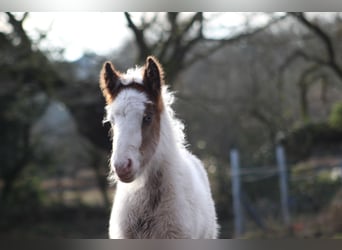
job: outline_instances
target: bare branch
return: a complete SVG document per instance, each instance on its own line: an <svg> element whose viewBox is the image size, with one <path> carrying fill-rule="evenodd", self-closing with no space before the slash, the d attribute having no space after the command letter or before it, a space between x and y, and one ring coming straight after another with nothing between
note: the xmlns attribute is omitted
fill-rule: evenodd
<svg viewBox="0 0 342 250"><path fill-rule="evenodd" d="M176 40L176 36L178 36L177 27L177 18L179 14L178 12L168 12L167 15L167 17L171 27L169 38L163 44L159 54L159 58L163 61L164 58L172 43L173 42Z"/></svg>
<svg viewBox="0 0 342 250"><path fill-rule="evenodd" d="M202 40L209 42L215 42L218 44L213 46L209 49L203 53L201 53L197 54L186 63L187 67L192 65L198 61L217 51L223 47L227 45L232 44L238 42L255 35L264 31L270 27L271 26L286 18L287 16L288 15L284 15L280 17L278 17L273 19L265 25L256 29L252 31L248 31L226 39L221 39L203 38Z"/></svg>
<svg viewBox="0 0 342 250"><path fill-rule="evenodd" d="M235 43L259 33L267 29L272 25L284 19L287 15L277 16L272 16L268 23L260 27L252 29L246 29L246 31L225 39L217 39L205 38L203 35L203 13L199 12L194 14L187 20L179 21L179 12L169 12L166 16L170 29L164 32L156 42L149 44L145 36L143 25L137 25L132 19L130 14L126 12L125 16L128 22L128 26L134 34L137 45L139 49L139 60L141 61L152 52L156 54L161 62L163 63L166 74L169 80L176 78L179 72L189 67L199 60L207 57L212 53L220 49L226 45ZM186 59L186 57L195 46L201 42L206 43L209 45L205 51L203 50L192 56L192 58ZM195 24L199 24L198 28ZM192 28L196 28L196 30L192 30Z"/></svg>
<svg viewBox="0 0 342 250"><path fill-rule="evenodd" d="M327 62L318 57L306 54L303 50L302 50L296 49L298 50L292 51L294 52L287 57L279 68L279 72L283 72L285 69L287 67L295 61L296 59L301 58L307 61L311 61L322 65L327 65Z"/></svg>
<svg viewBox="0 0 342 250"><path fill-rule="evenodd" d="M202 40L203 40L203 13L199 12L197 13L196 13L187 25L182 33L184 34L193 26L195 22L199 22L200 24L200 26L195 37L189 41L183 46L183 50L186 52L192 48L194 47L194 45Z"/></svg>
<svg viewBox="0 0 342 250"><path fill-rule="evenodd" d="M20 21L22 24L28 16L29 13L27 12L26 11L23 15L23 16Z"/></svg>
<svg viewBox="0 0 342 250"><path fill-rule="evenodd" d="M156 22L158 18L158 13L157 13L152 17L154 18L150 21L147 21L144 15L142 17L142 24L140 29L143 30L150 28L152 24L156 23Z"/></svg>
<svg viewBox="0 0 342 250"><path fill-rule="evenodd" d="M124 12L125 16L128 23L128 27L131 28L136 38L137 44L139 48L140 56L139 55L140 60L144 60L150 53L150 49L148 47L144 37L144 30L138 28L131 18L130 14L128 12Z"/></svg>
<svg viewBox="0 0 342 250"><path fill-rule="evenodd" d="M185 33L193 26L195 22L200 22L200 23L202 27L203 19L203 13L201 12L197 12L190 20L186 25L184 29L183 28L183 33Z"/></svg>
<svg viewBox="0 0 342 250"><path fill-rule="evenodd" d="M324 64L328 66L336 73L338 77L342 80L342 69L338 64L336 60L334 47L331 39L327 33L321 28L308 20L303 13L299 12L296 12L292 13L288 13L293 16L298 20L317 36L322 42L326 49L328 59L327 60Z"/></svg>
<svg viewBox="0 0 342 250"><path fill-rule="evenodd" d="M30 39L27 35L23 27L23 22L26 18L28 15L28 13L25 13L22 18L21 20L17 20L15 16L11 13L10 12L6 12L6 14L8 17L8 22L10 23L14 30L15 34L19 37L21 42L21 46L30 50L31 48L32 43Z"/></svg>
<svg viewBox="0 0 342 250"><path fill-rule="evenodd" d="M327 34L317 25L316 25L308 20L302 12L296 12L292 13L289 13L296 18L304 25L310 30L315 33L318 37L323 43L326 48L327 53L330 61L335 61L335 55L333 45L331 40Z"/></svg>
<svg viewBox="0 0 342 250"><path fill-rule="evenodd" d="M163 58L170 47L171 43L174 43L175 47L175 49L180 49L181 53L185 53L195 45L198 41L202 40L203 34L202 35L203 23L203 13L199 12L194 15L185 25L186 26L182 29L177 23L177 18L179 14L179 13L174 12L170 12L169 14L168 12L168 19L170 23L171 27L170 35L168 40L162 45L164 45L160 53L160 57ZM182 45L182 40L186 40L184 38L189 30L193 26L195 22L200 22L200 27L196 36L185 44L186 45Z"/></svg>

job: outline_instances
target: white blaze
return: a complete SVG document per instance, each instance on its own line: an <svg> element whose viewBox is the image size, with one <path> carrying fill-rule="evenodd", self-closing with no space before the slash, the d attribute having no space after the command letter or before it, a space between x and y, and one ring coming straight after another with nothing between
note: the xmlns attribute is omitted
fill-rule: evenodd
<svg viewBox="0 0 342 250"><path fill-rule="evenodd" d="M125 164L129 158L132 162L133 171L135 176L139 171L141 160L140 151L139 151L142 141L141 124L143 115L145 108L145 103L149 102L145 94L134 89L126 89L121 91L112 103L106 107L107 113L107 120L111 121L114 125L113 150L111 158L111 166L114 171L114 164Z"/></svg>

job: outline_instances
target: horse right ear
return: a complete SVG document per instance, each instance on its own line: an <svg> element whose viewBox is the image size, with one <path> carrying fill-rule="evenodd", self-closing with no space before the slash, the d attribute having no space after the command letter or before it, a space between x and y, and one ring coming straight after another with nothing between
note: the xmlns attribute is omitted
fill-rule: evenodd
<svg viewBox="0 0 342 250"><path fill-rule="evenodd" d="M112 63L108 61L103 64L103 65L102 69L100 73L100 87L104 96L108 105L110 103L113 101L117 87L119 84L120 73L116 71Z"/></svg>
<svg viewBox="0 0 342 250"><path fill-rule="evenodd" d="M159 96L161 91L161 87L164 83L164 75L162 67L158 61L157 59L152 56L148 56L146 60L144 73L143 78L144 85L146 86L148 91L152 96L157 97Z"/></svg>

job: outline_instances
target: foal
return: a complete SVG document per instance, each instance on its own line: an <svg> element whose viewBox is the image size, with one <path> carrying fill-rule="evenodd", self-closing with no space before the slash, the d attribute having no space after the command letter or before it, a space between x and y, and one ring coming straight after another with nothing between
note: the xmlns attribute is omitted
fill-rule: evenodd
<svg viewBox="0 0 342 250"><path fill-rule="evenodd" d="M110 167L117 184L116 192L109 225L109 238L216 238L218 229L214 204L211 194L208 178L205 170L200 160L189 152L184 145L183 124L176 119L170 106L173 98L164 85L163 72L162 67L156 59L150 56L143 67L128 70L126 74L119 73L109 61L104 64L100 74L100 86L107 103L106 110L106 120L111 123L113 131L113 150L110 160Z"/></svg>

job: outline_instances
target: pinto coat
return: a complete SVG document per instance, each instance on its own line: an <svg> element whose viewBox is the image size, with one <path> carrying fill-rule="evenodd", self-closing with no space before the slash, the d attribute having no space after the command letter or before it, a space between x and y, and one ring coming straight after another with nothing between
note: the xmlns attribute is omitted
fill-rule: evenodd
<svg viewBox="0 0 342 250"><path fill-rule="evenodd" d="M173 100L172 95L163 84L163 74L162 67L154 57L148 57L144 67L129 71L124 75L115 70L111 63L106 62L100 75L100 85L107 102L107 120L112 123L114 132L113 141L113 151L110 162L113 175L117 182L116 192L110 219L109 232L110 238L168 239L191 238L217 238L218 232L218 227L214 203L211 193L207 174L200 160L186 149L183 130L183 124L175 118L171 105Z"/></svg>

